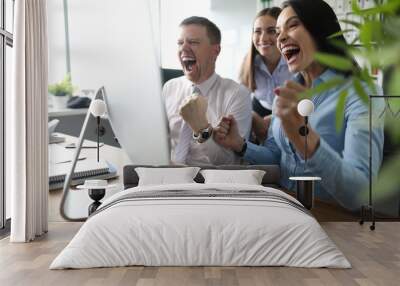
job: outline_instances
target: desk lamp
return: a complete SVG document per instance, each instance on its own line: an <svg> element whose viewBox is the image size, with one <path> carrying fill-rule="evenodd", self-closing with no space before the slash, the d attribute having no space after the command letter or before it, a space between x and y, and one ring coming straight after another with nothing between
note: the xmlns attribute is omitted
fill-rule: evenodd
<svg viewBox="0 0 400 286"><path fill-rule="evenodd" d="M96 94L94 99L91 104L85 118L76 147L72 162L70 171L67 174L64 182L63 191L60 204L60 213L63 218L70 221L84 221L87 217L72 218L67 216L64 208L67 195L68 194L71 181L72 181L74 172L78 159L87 130L87 127L91 116L97 117L97 122L98 126L97 133L99 130L100 116L105 114L106 110L107 110L105 102L105 91L104 87L101 87ZM111 178L115 177L115 172L111 172L103 177L101 178L105 179ZM97 150L98 162L99 160L99 132L98 134L98 145Z"/></svg>
<svg viewBox="0 0 400 286"><path fill-rule="evenodd" d="M304 117L304 126L300 127L299 130L300 135L305 137L305 148L304 157L305 163L304 168L304 172L306 171L307 161L307 136L309 132L309 130L307 126L308 124L308 118L314 111L314 105L312 101L308 99L303 99L298 103L297 108L299 114L303 117Z"/></svg>
<svg viewBox="0 0 400 286"><path fill-rule="evenodd" d="M288 178L291 180L296 181L297 187L296 196L299 201L308 209L312 209L314 200L314 181L322 180L320 177L306 176L296 176ZM309 132L308 126L308 117L313 113L314 109L314 105L312 101L308 99L303 99L298 103L297 108L298 113L304 118L304 125L299 128L299 134L305 137L305 147L304 158L305 162L304 167L304 175L306 175L307 165L307 136Z"/></svg>
<svg viewBox="0 0 400 286"><path fill-rule="evenodd" d="M105 114L106 110L106 106L104 100L98 99L94 99L96 100L93 100L90 106L90 111L93 116L96 117L97 127L96 132L97 130L97 162L99 162L99 146L100 128L100 124L101 116L103 116Z"/></svg>

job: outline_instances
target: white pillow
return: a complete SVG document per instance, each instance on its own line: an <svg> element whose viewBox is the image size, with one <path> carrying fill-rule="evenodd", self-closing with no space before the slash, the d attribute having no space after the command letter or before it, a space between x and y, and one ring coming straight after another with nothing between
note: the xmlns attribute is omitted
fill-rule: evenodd
<svg viewBox="0 0 400 286"><path fill-rule="evenodd" d="M261 170L221 170L207 169L200 172L204 178L206 183L229 183L242 184L257 185L261 185L263 177L266 172Z"/></svg>
<svg viewBox="0 0 400 286"><path fill-rule="evenodd" d="M139 179L138 186L158 185L173 184L194 183L194 179L200 169L199 167L192 167L170 168L154 168L138 167L134 169L138 173Z"/></svg>

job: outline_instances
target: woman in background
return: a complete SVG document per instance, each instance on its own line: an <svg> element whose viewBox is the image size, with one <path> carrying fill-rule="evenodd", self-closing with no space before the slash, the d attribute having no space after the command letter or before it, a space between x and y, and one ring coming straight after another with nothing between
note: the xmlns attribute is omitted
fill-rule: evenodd
<svg viewBox="0 0 400 286"><path fill-rule="evenodd" d="M253 130L258 140L263 143L265 138L269 123L269 117L265 117L271 114L272 106L274 95L273 90L284 83L284 81L292 78L292 74L290 73L285 59L281 55L276 45L276 32L275 28L277 19L281 11L280 7L274 7L261 10L256 16L253 25L252 40L250 50L246 56L241 68L240 75L240 79L241 83L251 90L253 98Z"/></svg>

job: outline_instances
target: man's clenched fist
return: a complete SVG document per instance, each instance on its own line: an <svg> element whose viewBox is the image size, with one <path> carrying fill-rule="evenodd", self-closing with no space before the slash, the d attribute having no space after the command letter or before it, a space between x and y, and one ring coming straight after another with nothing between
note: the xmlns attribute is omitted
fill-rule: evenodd
<svg viewBox="0 0 400 286"><path fill-rule="evenodd" d="M208 105L207 101L205 97L197 94L193 94L185 99L180 108L180 114L182 117L192 129L196 135L203 129L208 128L208 122L206 114Z"/></svg>

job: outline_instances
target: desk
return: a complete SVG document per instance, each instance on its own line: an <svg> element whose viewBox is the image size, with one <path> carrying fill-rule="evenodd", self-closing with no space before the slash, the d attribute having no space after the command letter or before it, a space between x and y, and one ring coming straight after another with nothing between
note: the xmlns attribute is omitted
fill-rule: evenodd
<svg viewBox="0 0 400 286"><path fill-rule="evenodd" d="M109 184L116 184L116 187L106 191L106 198L113 194L123 189L123 180L122 175L124 166L131 163L124 151L119 148L107 145L100 148L100 159L109 161L117 167L119 177L116 179L109 180ZM311 211L318 221L357 221L358 217L342 208L339 206L333 205L316 200L313 208ZM66 202L67 209L68 213L72 213L78 216L87 216L87 208L93 201L90 199L86 190L79 190L75 188L71 188L70 195ZM49 221L54 222L61 221L65 221L61 216L59 212L59 206L62 193L62 189L50 191L49 197ZM97 150L95 149L87 149L83 148L80 153L89 158L96 158ZM66 142L57 144L60 146L64 146L73 142L77 143L78 138L66 135ZM49 145L49 156L52 156L52 144Z"/></svg>
<svg viewBox="0 0 400 286"><path fill-rule="evenodd" d="M106 160L113 164L117 169L118 178L109 180L109 184L116 184L116 187L109 190L107 190L105 198L110 196L123 189L123 182L122 178L123 170L123 166L130 163L130 161L128 157L122 149L107 145L100 148L100 160ZM79 190L73 187L70 191L66 201L66 213L71 214L75 217L87 216L87 208L93 201L90 199L86 190ZM62 189L54 190L49 192L49 221L66 221L60 216L59 207L62 193ZM66 137L66 142L55 144L49 144L49 157L54 156L55 145L66 147L65 146L70 143L77 143L78 138L69 135L61 134L61 135ZM97 152L97 148L86 149L88 148L81 148L81 154L87 158L85 160L91 159L96 161ZM65 163L68 170L71 166L72 162ZM75 149L68 149L75 151ZM95 144L92 141L91 144Z"/></svg>

